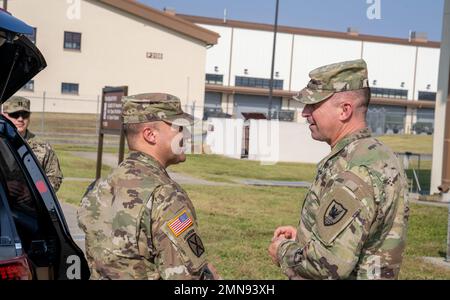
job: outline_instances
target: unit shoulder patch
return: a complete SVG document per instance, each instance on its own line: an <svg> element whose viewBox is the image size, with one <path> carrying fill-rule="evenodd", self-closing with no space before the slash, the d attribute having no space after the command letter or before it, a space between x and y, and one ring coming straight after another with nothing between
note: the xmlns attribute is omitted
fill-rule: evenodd
<svg viewBox="0 0 450 300"><path fill-rule="evenodd" d="M336 181L335 181L333 185L324 195L320 201L321 203L316 219L316 234L321 241L327 246L330 246L340 233L345 230L358 214L362 207L361 199L360 199L347 187Z"/></svg>
<svg viewBox="0 0 450 300"><path fill-rule="evenodd" d="M342 204L333 199L331 203L328 206L326 210L323 218L323 222L324 226L332 226L338 223L345 215L348 211Z"/></svg>
<svg viewBox="0 0 450 300"><path fill-rule="evenodd" d="M179 255L184 264L189 271L194 273L201 269L206 263L206 254L205 247L198 233L195 216L189 208L184 207L174 212L168 211L164 219L168 220L161 226L161 230L173 244L175 252L173 255Z"/></svg>
<svg viewBox="0 0 450 300"><path fill-rule="evenodd" d="M191 234L187 239L188 244L193 253L198 257L200 257L205 251L205 249L201 240L199 236L198 236L195 232Z"/></svg>

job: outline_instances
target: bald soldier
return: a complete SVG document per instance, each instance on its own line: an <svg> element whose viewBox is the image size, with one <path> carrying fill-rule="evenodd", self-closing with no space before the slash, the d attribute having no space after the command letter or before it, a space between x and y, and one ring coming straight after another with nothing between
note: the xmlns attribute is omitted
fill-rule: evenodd
<svg viewBox="0 0 450 300"><path fill-rule="evenodd" d="M189 132L186 127L193 124L194 118L182 111L180 101L177 97L168 94L148 93L123 98L123 121L130 152L124 161L103 180L98 181L90 187L82 200L78 213L79 225L86 234L86 253L93 279L217 279L217 275L213 267L207 263L205 248L198 232L196 212L191 201L183 188L170 178L166 170L168 166L185 161L184 146L184 136L188 136Z"/></svg>
<svg viewBox="0 0 450 300"><path fill-rule="evenodd" d="M41 166L48 178L56 193L59 189L63 180L63 176L58 159L55 152L50 145L50 144L37 138L33 133L28 130L31 115L30 108L30 100L26 98L17 96L13 96L3 104L3 115L15 125L19 134L26 140L39 162Z"/></svg>
<svg viewBox="0 0 450 300"><path fill-rule="evenodd" d="M356 60L327 65L314 70L309 75L311 79L306 88L299 92L294 99L306 105L301 115L307 119L313 139L328 143L331 148L331 153L319 163L317 175L304 200L298 227L285 226L277 228L269 248L269 253L273 260L290 279L397 279L405 246L408 216L407 186L405 173L398 159L388 147L373 137L367 127L365 119L370 97L366 63L362 60Z"/></svg>

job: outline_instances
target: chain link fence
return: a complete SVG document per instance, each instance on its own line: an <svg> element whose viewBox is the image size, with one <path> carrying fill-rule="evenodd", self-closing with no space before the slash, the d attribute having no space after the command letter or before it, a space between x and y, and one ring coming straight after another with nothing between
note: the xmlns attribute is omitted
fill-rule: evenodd
<svg viewBox="0 0 450 300"><path fill-rule="evenodd" d="M32 104L32 113L31 130L43 136L51 142L96 145L98 135L101 104L101 95L68 95L63 97L42 91L31 94L24 92L19 95L29 98ZM432 135L434 128L434 109L426 109L408 110L401 108L382 107L370 106L367 115L367 124L375 135L406 134L423 134ZM199 119L205 121L209 118L244 118L242 112L253 113L252 117L268 118L268 108L258 107L254 108L233 106L227 110L221 105L200 105L193 101L183 105L184 111L194 115ZM301 109L297 108L285 109L274 107L271 113L271 119L289 122L303 122L304 120L301 116ZM108 137L106 141L115 143L116 139L114 136Z"/></svg>
<svg viewBox="0 0 450 300"><path fill-rule="evenodd" d="M86 146L97 147L100 121L101 95L90 96L82 95L67 97L55 97L43 92L40 94L32 96L21 94L32 101L32 112L30 129L40 137L53 144L67 144L75 146ZM375 135L418 134L432 135L434 127L434 113L431 109L427 110L414 110L392 111L383 107L370 107L367 116L367 124ZM182 106L184 111L194 115L200 120L195 131L192 135L192 140L195 145L202 145L206 139L206 131L208 127L207 118L245 118L241 113L245 111L254 113L251 117L260 118L268 118L268 109L261 108L253 110L246 107L233 107L227 110L220 105L198 105L195 101ZM409 179L410 192L425 194L429 191L429 182L431 162L431 154L406 153L397 153L404 165ZM289 122L305 122L301 115L301 108L286 110L275 107L272 111L271 119ZM104 142L104 147L119 147L119 136L105 135Z"/></svg>

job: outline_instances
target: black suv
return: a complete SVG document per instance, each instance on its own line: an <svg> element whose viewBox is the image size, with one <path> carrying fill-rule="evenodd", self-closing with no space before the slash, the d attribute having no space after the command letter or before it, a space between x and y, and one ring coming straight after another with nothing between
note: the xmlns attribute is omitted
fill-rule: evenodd
<svg viewBox="0 0 450 300"><path fill-rule="evenodd" d="M17 279L21 280L36 279L89 279L90 275L88 266L83 253L71 237L63 214L54 191L27 143L22 138L10 121L0 115L0 280ZM39 50L25 35L32 33L32 28L0 8L0 103L4 102L38 73L46 67L46 62Z"/></svg>

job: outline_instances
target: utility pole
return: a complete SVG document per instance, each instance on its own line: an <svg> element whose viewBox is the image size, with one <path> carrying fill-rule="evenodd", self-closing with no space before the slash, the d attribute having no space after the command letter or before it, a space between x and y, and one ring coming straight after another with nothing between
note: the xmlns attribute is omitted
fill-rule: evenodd
<svg viewBox="0 0 450 300"><path fill-rule="evenodd" d="M7 10L7 6L8 0L3 0L3 8L6 12Z"/></svg>
<svg viewBox="0 0 450 300"><path fill-rule="evenodd" d="M450 182L446 182L450 174L448 166L450 160L446 159L450 150L450 146L448 138L450 133L450 128L446 131L446 118L450 118L447 112L448 106L450 62L450 0L445 0L441 44L439 65L438 82L435 107L435 122L433 138L433 149L430 194L441 192L443 200L448 197L442 191L446 191L445 185L450 185Z"/></svg>
<svg viewBox="0 0 450 300"><path fill-rule="evenodd" d="M276 10L275 14L274 33L273 46L272 59L271 72L271 76L269 84L269 109L268 120L271 120L272 108L273 88L274 67L275 63L276 45L276 40L278 24L278 16L279 0L276 0Z"/></svg>
<svg viewBox="0 0 450 300"><path fill-rule="evenodd" d="M450 0L445 0L443 17L442 34L440 53L438 81L435 108L435 122L433 138L433 149L432 168L430 194L439 192L442 201L449 201L450 199L450 107ZM447 247L446 261L450 263L450 203L449 205L448 224Z"/></svg>

